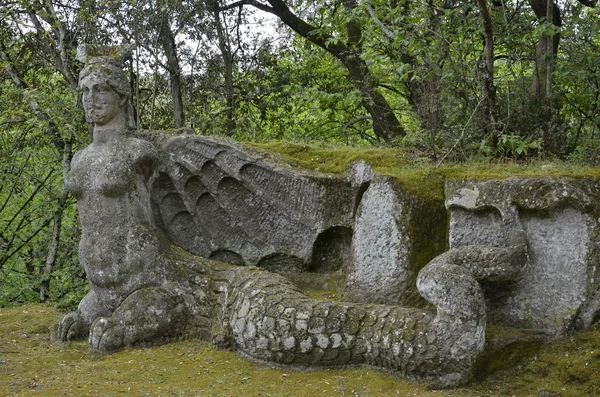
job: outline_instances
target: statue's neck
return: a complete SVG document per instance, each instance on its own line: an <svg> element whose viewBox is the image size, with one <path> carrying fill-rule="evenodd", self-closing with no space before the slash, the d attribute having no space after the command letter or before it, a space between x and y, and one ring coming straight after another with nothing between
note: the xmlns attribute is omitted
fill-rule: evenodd
<svg viewBox="0 0 600 397"><path fill-rule="evenodd" d="M126 125L125 120L119 120L117 119L102 125L95 124L93 134L93 142L95 146L100 146L105 144L115 139L120 139L126 136Z"/></svg>
<svg viewBox="0 0 600 397"><path fill-rule="evenodd" d="M117 140L125 137L126 131L124 127L121 127L117 129L104 129L106 128L98 129L97 126L94 130L93 139L93 144L96 146L101 146L110 142L114 140Z"/></svg>

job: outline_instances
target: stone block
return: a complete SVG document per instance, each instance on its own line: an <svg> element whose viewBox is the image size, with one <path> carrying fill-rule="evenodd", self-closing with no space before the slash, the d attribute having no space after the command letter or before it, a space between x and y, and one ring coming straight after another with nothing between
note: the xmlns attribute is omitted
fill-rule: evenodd
<svg viewBox="0 0 600 397"><path fill-rule="evenodd" d="M522 240L526 245L528 256L520 277L501 283L483 284L487 302L488 320L498 325L542 329L553 335L588 326L600 315L599 276L599 183L594 179L581 179L550 177L512 178L504 180L478 181L455 181L446 184L447 207L451 213L449 245L454 249L471 246L508 247Z"/></svg>
<svg viewBox="0 0 600 397"><path fill-rule="evenodd" d="M420 269L436 256L446 249L447 215L442 203L414 196L403 188L394 178L386 176L375 176L362 197L355 218L352 245L352 261L349 267L344 294L344 300L367 303L381 303L397 305L417 306L423 303L415 287L416 278Z"/></svg>

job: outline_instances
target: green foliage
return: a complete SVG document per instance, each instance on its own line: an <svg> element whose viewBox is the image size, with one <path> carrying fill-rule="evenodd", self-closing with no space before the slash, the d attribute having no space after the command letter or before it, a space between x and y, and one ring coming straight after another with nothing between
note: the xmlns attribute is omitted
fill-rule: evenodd
<svg viewBox="0 0 600 397"><path fill-rule="evenodd" d="M35 134L35 126L30 125L24 134L17 130L3 131L3 140L0 148L4 161L0 168L0 173L3 183L0 192L0 223L2 250L0 250L0 306L14 300L21 302L31 301L35 294L33 286L36 282L34 275L43 263L45 248L47 244L47 228L52 216L52 204L61 182L56 178L58 164L52 158L52 150L41 134Z"/></svg>
<svg viewBox="0 0 600 397"><path fill-rule="evenodd" d="M39 300L39 285L49 278L51 286L51 299L58 302L73 294L81 294L84 280L77 258L78 230L74 201L69 202L65 211L62 228L63 233L58 253L56 272L45 276L42 270L45 264L52 235L53 219L63 187L63 171L62 164L65 142L87 136L87 130L81 109L77 107L74 93L65 82L64 76L54 72L51 68L36 60L29 47L19 48L17 39L12 36L10 46L7 37L0 36L3 55L6 59L11 59L10 67L20 76L23 86L19 87L0 70L0 107L0 212L0 307ZM23 60L32 62L27 66Z"/></svg>
<svg viewBox="0 0 600 397"><path fill-rule="evenodd" d="M264 50L259 53L263 66L259 69L249 69L241 86L243 94L239 99L236 111L238 130L235 137L242 140L267 141L274 140L295 141L299 142L322 141L357 144L365 140L374 140L372 132L368 131L369 124L361 105L361 97L354 87L344 79L344 69L322 50L306 43L296 41L296 48L287 50L283 49ZM316 52L321 56L307 56Z"/></svg>
<svg viewBox="0 0 600 397"><path fill-rule="evenodd" d="M486 140L482 140L479 146L479 152L485 156L490 157L497 157L515 159L522 159L527 157L530 153L530 151L540 151L542 148L542 139L533 140L514 135L506 135L502 134L498 139L496 147L491 147Z"/></svg>
<svg viewBox="0 0 600 397"><path fill-rule="evenodd" d="M42 281L41 270L44 265L52 232L52 218L63 186L61 161L63 156L55 150L50 139L35 125L28 127L25 134L18 130L23 125L16 125L14 129L3 129L0 150L4 161L0 168L0 178L2 182L0 193L0 307L38 300L39 286ZM63 233L58 255L58 268L51 278L51 298L59 302L63 297L81 290L84 279L77 258L77 249L79 237L74 203L70 202L63 220Z"/></svg>

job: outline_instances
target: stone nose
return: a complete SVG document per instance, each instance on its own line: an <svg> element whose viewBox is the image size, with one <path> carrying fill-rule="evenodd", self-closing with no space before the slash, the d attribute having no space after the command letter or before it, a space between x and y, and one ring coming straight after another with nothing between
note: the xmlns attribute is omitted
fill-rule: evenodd
<svg viewBox="0 0 600 397"><path fill-rule="evenodd" d="M90 89L88 93L88 97L90 102L94 102L97 99L98 95L98 90L93 88L91 89Z"/></svg>
<svg viewBox="0 0 600 397"><path fill-rule="evenodd" d="M101 99L99 96L99 92L98 91L94 89L90 89L90 90L84 93L82 97L82 101L84 106L84 108L91 109L93 108L95 104L98 104Z"/></svg>

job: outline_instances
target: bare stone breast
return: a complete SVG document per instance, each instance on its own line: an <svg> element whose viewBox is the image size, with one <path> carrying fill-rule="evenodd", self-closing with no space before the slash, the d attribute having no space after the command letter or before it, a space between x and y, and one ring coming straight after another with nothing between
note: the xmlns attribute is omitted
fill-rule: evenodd
<svg viewBox="0 0 600 397"><path fill-rule="evenodd" d="M136 175L133 159L128 155L120 151L109 153L97 153L92 151L82 153L82 154L67 176L66 185L68 190L75 198L79 199L85 194L92 193L99 193L107 197L116 197L124 194L133 188Z"/></svg>

